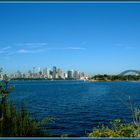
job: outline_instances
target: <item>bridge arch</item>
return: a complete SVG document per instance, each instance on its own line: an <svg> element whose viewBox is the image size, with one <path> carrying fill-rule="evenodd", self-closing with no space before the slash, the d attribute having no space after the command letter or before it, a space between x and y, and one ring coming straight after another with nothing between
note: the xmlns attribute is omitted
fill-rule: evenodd
<svg viewBox="0 0 140 140"><path fill-rule="evenodd" d="M122 76L130 72L132 72L136 74L140 75L140 71L136 70L127 70L122 72L118 75L121 75Z"/></svg>

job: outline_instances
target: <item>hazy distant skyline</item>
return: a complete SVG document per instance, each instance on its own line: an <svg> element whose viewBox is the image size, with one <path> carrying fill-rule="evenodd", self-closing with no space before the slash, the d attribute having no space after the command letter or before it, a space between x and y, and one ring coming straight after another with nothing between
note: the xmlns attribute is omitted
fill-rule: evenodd
<svg viewBox="0 0 140 140"><path fill-rule="evenodd" d="M119 73L122 71L129 69L133 69L140 70L140 62L139 64L140 56L139 54L140 50L140 3L0 3L0 67L9 72L13 72L17 70L26 71L35 67L47 67L51 68L55 66L62 68L64 71L74 69L90 74L107 73Z"/></svg>

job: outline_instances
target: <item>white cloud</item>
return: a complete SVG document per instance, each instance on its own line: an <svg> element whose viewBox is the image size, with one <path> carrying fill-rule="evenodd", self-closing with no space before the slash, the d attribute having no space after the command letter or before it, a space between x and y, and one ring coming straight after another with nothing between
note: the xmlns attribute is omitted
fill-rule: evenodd
<svg viewBox="0 0 140 140"><path fill-rule="evenodd" d="M12 48L9 46L5 47L4 47L0 49L0 54L4 54L5 53L10 49Z"/></svg>
<svg viewBox="0 0 140 140"><path fill-rule="evenodd" d="M87 48L81 47L68 47L65 49L74 50L85 50Z"/></svg>
<svg viewBox="0 0 140 140"><path fill-rule="evenodd" d="M48 44L46 43L18 43L14 45L19 46L31 47L38 46L39 47L46 46Z"/></svg>
<svg viewBox="0 0 140 140"><path fill-rule="evenodd" d="M87 48L81 47L54 47L50 48L46 46L48 44L46 43L17 43L19 44L15 44L11 46L4 47L0 49L0 54L3 54L0 56L4 55L2 56L11 56L17 54L31 54L44 52L53 50L58 51L68 50L79 51L77 50L82 51L86 49Z"/></svg>
<svg viewBox="0 0 140 140"><path fill-rule="evenodd" d="M132 50L136 48L132 46L125 46L124 49L128 50Z"/></svg>
<svg viewBox="0 0 140 140"><path fill-rule="evenodd" d="M63 48L57 47L58 48L54 47L52 48L47 48L47 50L57 50L55 51L59 50L57 51L62 50L85 50L87 48L81 47L61 47Z"/></svg>
<svg viewBox="0 0 140 140"><path fill-rule="evenodd" d="M11 49L11 46L8 46L1 49L2 50L7 50Z"/></svg>
<svg viewBox="0 0 140 140"><path fill-rule="evenodd" d="M14 45L17 47L23 48L24 47L26 49L35 49L46 48L47 44L48 43L19 43Z"/></svg>
<svg viewBox="0 0 140 140"><path fill-rule="evenodd" d="M22 49L17 51L19 53L28 53L29 51L30 50Z"/></svg>
<svg viewBox="0 0 140 140"><path fill-rule="evenodd" d="M39 53L45 51L44 49L31 50L25 49L24 49L17 50L17 53Z"/></svg>
<svg viewBox="0 0 140 140"><path fill-rule="evenodd" d="M113 45L115 46L113 47L118 47L119 49L126 50L135 50L137 47L133 44L126 44L118 43Z"/></svg>

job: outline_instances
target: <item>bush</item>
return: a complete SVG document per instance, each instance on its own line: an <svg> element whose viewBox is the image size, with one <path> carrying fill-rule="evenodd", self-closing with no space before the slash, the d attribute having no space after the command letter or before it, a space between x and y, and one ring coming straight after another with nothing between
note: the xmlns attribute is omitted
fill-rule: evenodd
<svg viewBox="0 0 140 140"><path fill-rule="evenodd" d="M13 87L11 85L9 88L8 84L8 80L6 76L4 80L5 81L0 82L0 95L1 99L0 110L0 136L3 137L10 137L8 136L15 137L26 137L43 136L48 136L47 134L43 132L40 128L40 125L42 125L42 123L46 123L51 118L47 119L42 120L44 121L39 122L31 117L28 112L22 104L17 110L13 103L11 103L7 102L7 98L8 94L12 91Z"/></svg>
<svg viewBox="0 0 140 140"><path fill-rule="evenodd" d="M0 136L9 136L16 137L16 136L20 137L25 136L23 137L41 136L45 136L44 132L39 128L39 123L35 120L32 119L27 111L24 107L25 106L21 106L20 109L17 110L11 102L11 104L7 103L6 102L5 109L4 107L5 111L4 116L2 120L0 122Z"/></svg>
<svg viewBox="0 0 140 140"><path fill-rule="evenodd" d="M89 133L88 136L91 137L98 137L96 138L101 137L111 137L109 138L118 137L134 137L134 134L133 133L135 129L134 125L130 124L122 124L120 120L118 119L115 120L111 122L110 123L111 127L110 125L110 128L106 126L102 125L100 125L96 128L93 129L93 132Z"/></svg>

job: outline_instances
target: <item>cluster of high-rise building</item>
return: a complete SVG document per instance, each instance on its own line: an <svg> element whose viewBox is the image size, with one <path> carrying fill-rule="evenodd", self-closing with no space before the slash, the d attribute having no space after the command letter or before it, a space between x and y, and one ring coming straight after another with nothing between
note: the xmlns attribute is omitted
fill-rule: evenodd
<svg viewBox="0 0 140 140"><path fill-rule="evenodd" d="M53 79L70 79L79 80L77 79L82 80L87 79L87 76L83 73L85 72L81 72L74 70L70 70L66 72L63 72L59 67L58 69L55 65L52 69L44 68L43 69L39 68L33 67L33 69L28 71L27 73L22 73L22 72L18 70L15 74L10 74L8 75L10 79L19 78L32 78L30 79L34 78L34 79L38 78Z"/></svg>

